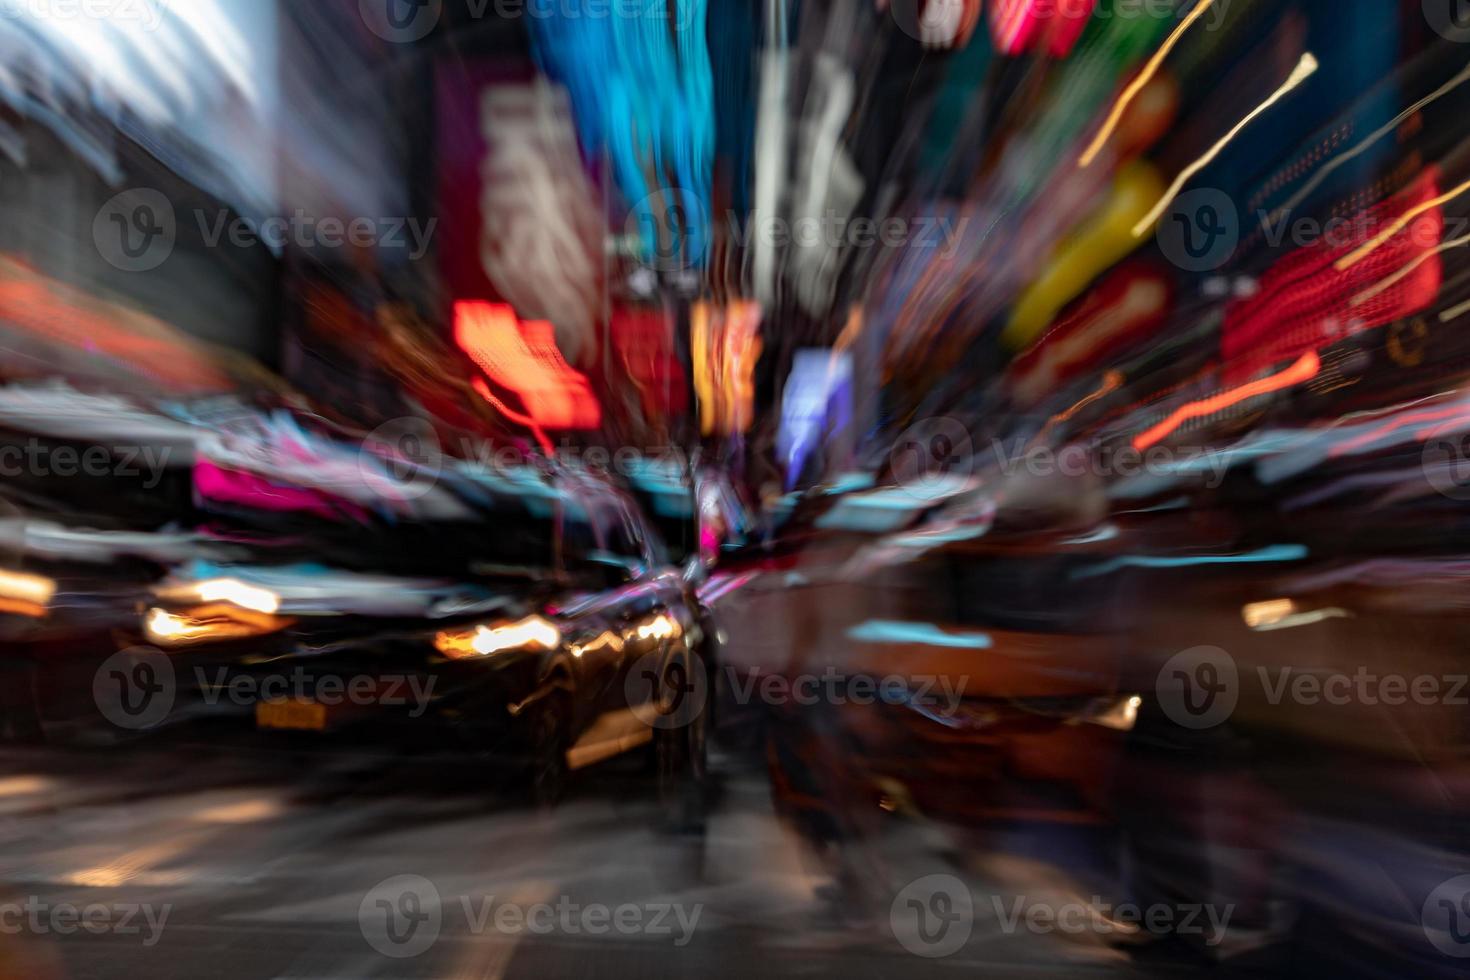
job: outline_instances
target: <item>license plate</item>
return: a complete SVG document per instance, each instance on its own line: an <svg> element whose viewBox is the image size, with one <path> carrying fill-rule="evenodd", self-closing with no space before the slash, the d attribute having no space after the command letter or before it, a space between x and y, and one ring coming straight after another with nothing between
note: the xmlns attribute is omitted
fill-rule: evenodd
<svg viewBox="0 0 1470 980"><path fill-rule="evenodd" d="M256 720L258 728L318 731L324 730L326 726L326 707L320 704L301 700L283 700L279 701L258 702L256 706Z"/></svg>

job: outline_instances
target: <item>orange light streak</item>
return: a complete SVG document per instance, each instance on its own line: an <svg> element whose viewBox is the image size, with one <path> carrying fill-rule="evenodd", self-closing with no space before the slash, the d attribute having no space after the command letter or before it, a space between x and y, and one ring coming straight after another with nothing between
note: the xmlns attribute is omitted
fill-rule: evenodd
<svg viewBox="0 0 1470 980"><path fill-rule="evenodd" d="M1079 168L1086 168L1094 161L1119 124L1127 108L1154 76L1187 30L1212 7L1214 0L1202 0L1195 7L1164 41L1139 74L1122 92L1105 122L1078 161Z"/></svg>
<svg viewBox="0 0 1470 980"><path fill-rule="evenodd" d="M1139 434L1133 441L1134 449L1143 451L1159 443L1188 420L1212 415L1248 399L1280 390L1308 381L1317 375L1322 367L1317 351L1309 351L1284 371L1208 398L1180 406L1163 421Z"/></svg>
<svg viewBox="0 0 1470 980"><path fill-rule="evenodd" d="M476 301L455 303L455 342L496 385L519 396L526 409L526 416L510 416L516 421L547 429L596 429L601 423L601 409L585 377L568 364L557 347L551 323L544 321L521 322L509 306ZM503 412L507 408L493 396L486 399ZM489 388L482 381L475 389L484 398Z"/></svg>

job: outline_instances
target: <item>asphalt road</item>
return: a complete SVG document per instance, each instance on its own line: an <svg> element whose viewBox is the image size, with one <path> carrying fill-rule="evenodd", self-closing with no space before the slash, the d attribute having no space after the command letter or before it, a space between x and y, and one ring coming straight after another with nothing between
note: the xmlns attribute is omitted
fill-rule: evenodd
<svg viewBox="0 0 1470 980"><path fill-rule="evenodd" d="M1113 891L1099 881L1100 828L1041 823L988 830L982 840L955 826L896 816L840 856L820 852L776 814L761 742L729 724L712 758L716 789L702 834L663 831L652 776L638 758L619 759L575 774L571 796L553 811L539 811L473 761L452 756L385 755L266 737L204 738L180 728L121 745L0 749L0 977L60 978L661 977L1179 976L1181 963L1144 961L1124 951L1103 922L1060 929L1054 914ZM841 620L878 611L827 606L820 625L788 608L790 582L782 578L725 599L729 663L747 665L779 661L803 629L844 637Z"/></svg>
<svg viewBox="0 0 1470 980"><path fill-rule="evenodd" d="M475 768L450 761L274 751L267 745L200 745L169 740L96 750L8 749L0 756L0 974L6 977L352 977L855 976L1052 976L1059 969L1109 975L1133 973L1126 958L1096 938L1007 932L991 905L977 900L969 940L944 957L916 956L902 947L886 908L871 909L832 890L829 869L774 816L763 772L754 760L717 753L723 788L703 836L672 836L657 829L658 810L643 770L626 762L583 773L571 798L549 814L518 804L507 790L477 781ZM885 870L898 884L934 873L963 876L976 896L993 886L946 858L955 843L931 826L898 829L877 847ZM1055 874L1037 874L1037 889L1056 886Z"/></svg>

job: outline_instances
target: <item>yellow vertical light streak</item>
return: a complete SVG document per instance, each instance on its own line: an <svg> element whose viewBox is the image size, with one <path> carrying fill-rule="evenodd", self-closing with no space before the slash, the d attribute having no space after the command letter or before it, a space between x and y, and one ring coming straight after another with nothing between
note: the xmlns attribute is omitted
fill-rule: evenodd
<svg viewBox="0 0 1470 980"><path fill-rule="evenodd" d="M1147 63L1142 71L1122 92L1105 122L1078 161L1079 168L1087 168L1095 159L1120 122L1126 109L1153 77L1187 30L1212 7L1214 0L1202 0L1171 33Z"/></svg>
<svg viewBox="0 0 1470 980"><path fill-rule="evenodd" d="M1236 136L1254 120L1296 88L1317 70L1319 63L1311 52L1303 54L1297 65L1287 79L1273 94L1244 117L1202 156L1185 168L1149 214L1133 228L1132 235L1140 239L1158 220L1189 179L1212 162Z"/></svg>

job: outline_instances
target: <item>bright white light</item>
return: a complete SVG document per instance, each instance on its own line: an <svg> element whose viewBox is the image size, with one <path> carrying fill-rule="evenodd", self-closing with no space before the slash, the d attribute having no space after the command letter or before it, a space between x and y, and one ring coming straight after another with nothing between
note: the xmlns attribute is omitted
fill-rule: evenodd
<svg viewBox="0 0 1470 980"><path fill-rule="evenodd" d="M228 602L242 608L268 614L275 614L280 609L280 597L268 589L255 586L233 579L218 579L198 583L194 588L202 602Z"/></svg>
<svg viewBox="0 0 1470 980"><path fill-rule="evenodd" d="M280 596L271 590L229 578L219 578L164 589L159 592L160 597L168 600L201 603L229 603L240 608L271 615L279 610L281 601Z"/></svg>
<svg viewBox="0 0 1470 980"><path fill-rule="evenodd" d="M662 614L638 628L638 636L640 640L655 639L670 639L679 635L681 630L677 622Z"/></svg>
<svg viewBox="0 0 1470 980"><path fill-rule="evenodd" d="M163 642L196 636L201 632L197 626L184 618L174 615L161 608L152 608L145 618L145 632L152 641Z"/></svg>
<svg viewBox="0 0 1470 980"><path fill-rule="evenodd" d="M43 607L47 606L53 597L56 589L55 580L42 576L0 570L0 598L15 600Z"/></svg>
<svg viewBox="0 0 1470 980"><path fill-rule="evenodd" d="M472 642L473 651L482 656L488 656L506 650L535 646L551 649L560 644L561 633L554 624L539 616L532 616L517 623L493 627L479 626Z"/></svg>

